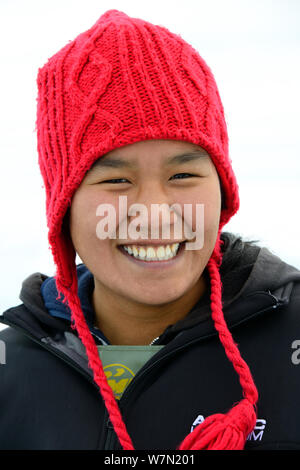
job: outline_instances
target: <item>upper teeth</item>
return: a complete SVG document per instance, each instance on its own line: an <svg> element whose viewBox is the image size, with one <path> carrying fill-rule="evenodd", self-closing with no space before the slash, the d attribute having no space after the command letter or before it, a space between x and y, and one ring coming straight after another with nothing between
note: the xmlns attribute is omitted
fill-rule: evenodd
<svg viewBox="0 0 300 470"><path fill-rule="evenodd" d="M156 249L152 246L142 246L134 245L128 246L124 245L124 248L129 254L141 259L160 260L166 260L175 256L177 253L179 247L179 243L175 243L171 245L159 246Z"/></svg>

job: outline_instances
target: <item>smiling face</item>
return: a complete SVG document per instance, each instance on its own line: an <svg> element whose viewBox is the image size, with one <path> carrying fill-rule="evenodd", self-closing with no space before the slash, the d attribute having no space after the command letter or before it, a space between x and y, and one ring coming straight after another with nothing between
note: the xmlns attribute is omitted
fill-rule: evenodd
<svg viewBox="0 0 300 470"><path fill-rule="evenodd" d="M70 212L70 233L76 251L85 265L94 276L95 288L102 300L114 297L121 304L141 306L157 306L190 298L192 292L201 295L202 274L214 248L218 231L221 207L221 197L219 179L214 165L208 154L200 147L187 142L168 140L146 140L115 149L99 159L86 174L81 184L73 196ZM187 240L183 229L180 238L174 236L174 216L170 217L170 236L166 240L162 235L162 230L159 231L159 239L151 240L151 212L152 204L181 205L182 228L187 224L195 233L196 227L196 204L204 204L204 245L201 249L180 250L178 255L167 261L138 261L120 246L125 244L132 248L132 244L138 245L142 243L149 247L154 244L165 245L169 242ZM119 196L127 196L127 208L136 203L142 204L148 211L148 228L147 239L133 240L130 236L119 238ZM115 209L116 219L116 238L100 239L95 231L100 218L96 213L99 204L109 204ZM185 221L184 204L189 204L192 208L192 217ZM128 226L137 216L127 215Z"/></svg>

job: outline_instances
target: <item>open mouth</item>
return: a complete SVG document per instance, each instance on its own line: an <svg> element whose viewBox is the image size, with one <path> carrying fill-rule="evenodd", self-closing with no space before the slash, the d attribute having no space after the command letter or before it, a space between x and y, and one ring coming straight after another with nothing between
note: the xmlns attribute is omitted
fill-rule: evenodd
<svg viewBox="0 0 300 470"><path fill-rule="evenodd" d="M165 245L158 246L150 245L144 246L138 245L119 245L118 248L122 253L130 258L134 261L141 263L148 264L169 263L180 256L184 250L186 241L183 242Z"/></svg>

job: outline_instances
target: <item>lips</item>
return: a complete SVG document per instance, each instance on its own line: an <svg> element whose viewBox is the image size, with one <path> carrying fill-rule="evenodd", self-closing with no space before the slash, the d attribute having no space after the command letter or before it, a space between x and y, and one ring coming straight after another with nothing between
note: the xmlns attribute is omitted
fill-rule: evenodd
<svg viewBox="0 0 300 470"><path fill-rule="evenodd" d="M158 266L164 267L167 265L172 265L177 259L180 256L184 249L185 245L185 241L184 241L179 244L179 246L175 255L172 253L173 256L171 256L167 259L150 259L140 258L136 255L138 254L137 250L135 250L135 257L134 255L129 253L123 245L119 245L118 248L122 253L132 261L140 265L154 267L160 267ZM133 243L132 246L134 246Z"/></svg>
<svg viewBox="0 0 300 470"><path fill-rule="evenodd" d="M170 241L162 240L138 240L136 241L131 241L120 244L119 246L128 246L132 245L141 246L162 246L171 245L175 243L183 243L187 240L168 240Z"/></svg>

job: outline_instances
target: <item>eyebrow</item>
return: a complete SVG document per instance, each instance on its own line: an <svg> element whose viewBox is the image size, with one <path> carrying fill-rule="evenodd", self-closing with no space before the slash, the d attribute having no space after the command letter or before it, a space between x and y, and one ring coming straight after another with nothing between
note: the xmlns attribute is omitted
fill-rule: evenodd
<svg viewBox="0 0 300 470"><path fill-rule="evenodd" d="M137 163L115 157L108 157L104 156L99 158L94 162L89 171L95 168L130 168L132 169L137 168ZM210 157L204 150L194 150L180 154L170 157L166 160L166 165L170 166L177 164L183 164L191 161L195 161L205 157Z"/></svg>

